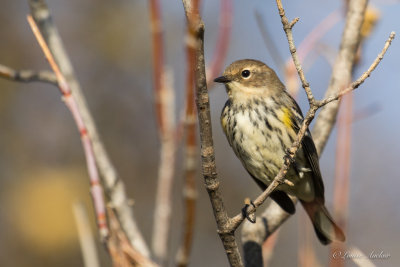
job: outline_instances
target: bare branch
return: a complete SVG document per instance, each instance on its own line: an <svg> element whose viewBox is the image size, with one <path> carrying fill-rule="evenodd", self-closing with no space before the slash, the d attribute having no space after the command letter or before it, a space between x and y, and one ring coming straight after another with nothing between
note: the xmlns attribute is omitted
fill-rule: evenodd
<svg viewBox="0 0 400 267"><path fill-rule="evenodd" d="M74 73L73 69L67 54L63 46L62 41L51 17L50 12L44 0L28 0L32 15L42 34L54 58L62 73L66 79L77 102L79 110L86 125L88 133L93 145L93 150L96 162L103 179L105 192L108 196L110 203L116 214L129 240L134 247L145 256L149 256L149 251L139 230L134 219L132 207L129 204L130 202L126 196L124 183L119 177L112 163L111 162L98 133L93 119Z"/></svg>
<svg viewBox="0 0 400 267"><path fill-rule="evenodd" d="M160 95L158 96L160 100L159 105L161 109L161 119L163 122L163 129L161 132L161 146L157 188L156 197L156 205L154 211L154 221L152 241L153 252L161 265L165 265L167 261L171 219L172 205L172 192L174 177L176 154L175 121L175 111L174 90L172 86L172 74L169 72L164 72L162 79L162 89L159 91Z"/></svg>
<svg viewBox="0 0 400 267"><path fill-rule="evenodd" d="M187 67L186 65L186 92L185 115L185 124L186 138L184 146L184 186L183 190L184 204L184 220L182 230L182 242L176 256L177 266L184 267L188 265L191 250L194 231L196 208L197 191L195 178L196 172L196 159L198 147L196 137L196 125L197 121L195 105L194 84L195 73L194 72L196 60L196 48L187 41L186 46ZM187 23L186 36L187 40L195 39L194 33ZM198 6L194 7L198 11Z"/></svg>
<svg viewBox="0 0 400 267"><path fill-rule="evenodd" d="M53 72L47 71L38 71L38 72L31 70L15 70L6 66L0 64L0 77L10 80L14 81L23 82L36 82L34 81L49 83L55 85L57 85L57 80Z"/></svg>
<svg viewBox="0 0 400 267"><path fill-rule="evenodd" d="M161 8L159 0L149 0L151 31L152 36L153 62L153 81L154 103L159 136L161 145L155 208L154 211L154 220L152 238L152 246L155 257L161 265L166 265L167 261L171 219L172 203L172 192L174 177L176 152L175 123L175 98L171 74L165 70L164 61L164 44L161 14Z"/></svg>
<svg viewBox="0 0 400 267"><path fill-rule="evenodd" d="M318 101L316 104L321 107L329 103L339 99L344 95L358 88L365 80L367 78L371 75L372 71L375 70L375 69L383 58L386 52L389 47L395 36L395 32L391 32L391 34L390 35L386 41L384 46L381 52L370 66L367 71L364 72L357 80L352 83L351 84L351 85L344 89L339 91L335 94L331 96L327 97L323 100L322 101Z"/></svg>

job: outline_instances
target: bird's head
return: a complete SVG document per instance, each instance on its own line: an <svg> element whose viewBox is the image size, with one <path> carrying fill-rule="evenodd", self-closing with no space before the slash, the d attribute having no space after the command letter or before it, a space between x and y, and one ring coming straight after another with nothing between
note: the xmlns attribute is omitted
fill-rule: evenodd
<svg viewBox="0 0 400 267"><path fill-rule="evenodd" d="M213 80L216 82L225 84L226 89L228 94L231 99L236 100L254 96L262 96L267 97L281 92L284 90L284 86L277 76L274 70L273 70L261 61L249 59L245 59L236 61L229 65L225 70L222 76L221 76Z"/></svg>

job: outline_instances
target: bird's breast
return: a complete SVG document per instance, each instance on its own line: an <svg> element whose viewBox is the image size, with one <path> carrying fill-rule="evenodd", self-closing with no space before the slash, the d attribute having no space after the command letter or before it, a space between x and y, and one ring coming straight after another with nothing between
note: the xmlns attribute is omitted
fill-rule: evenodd
<svg viewBox="0 0 400 267"><path fill-rule="evenodd" d="M283 163L283 159L285 151L292 143L291 139L284 129L282 129L283 125L279 120L278 114L272 111L274 107L268 107L264 101L258 104L254 103L247 105L236 105L232 104L226 105L222 112L221 119L222 126L229 142L235 153L242 162L245 168L254 176L262 180L268 180L272 178L276 175Z"/></svg>

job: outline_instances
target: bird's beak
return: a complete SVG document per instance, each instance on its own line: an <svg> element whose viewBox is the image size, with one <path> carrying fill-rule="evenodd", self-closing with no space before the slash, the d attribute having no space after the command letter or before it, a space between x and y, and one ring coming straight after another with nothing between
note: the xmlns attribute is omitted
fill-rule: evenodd
<svg viewBox="0 0 400 267"><path fill-rule="evenodd" d="M221 83L227 83L231 81L228 77L224 76L221 76L216 78L215 77L214 82Z"/></svg>

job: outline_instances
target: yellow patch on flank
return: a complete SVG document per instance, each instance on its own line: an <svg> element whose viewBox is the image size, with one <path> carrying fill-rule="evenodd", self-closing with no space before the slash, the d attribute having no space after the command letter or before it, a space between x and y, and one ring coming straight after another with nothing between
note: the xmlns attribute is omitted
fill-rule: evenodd
<svg viewBox="0 0 400 267"><path fill-rule="evenodd" d="M291 117L292 115L289 109L288 108L284 108L282 109L283 113L281 120L282 120L286 127L291 128L292 128L292 122Z"/></svg>
<svg viewBox="0 0 400 267"><path fill-rule="evenodd" d="M221 122L222 128L225 134L228 132L226 132L227 126L227 121L226 116L222 116L221 118Z"/></svg>

